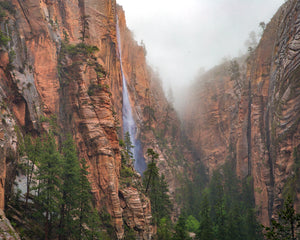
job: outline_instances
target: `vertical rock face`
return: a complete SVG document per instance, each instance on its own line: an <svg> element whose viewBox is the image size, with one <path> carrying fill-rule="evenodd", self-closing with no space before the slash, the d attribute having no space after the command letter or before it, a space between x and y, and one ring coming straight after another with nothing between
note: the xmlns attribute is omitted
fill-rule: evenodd
<svg viewBox="0 0 300 240"><path fill-rule="evenodd" d="M123 220L128 226L138 229L140 239L150 239L154 231L151 225L151 209L149 201L135 189L119 189L119 174L121 163L121 158L117 128L122 117L122 82L120 70L120 63L117 56L116 21L117 8L115 0L84 0L65 1L33 0L25 1L11 0L15 7L15 14L8 14L7 21L1 23L1 30L9 33L11 40L0 52L1 61L0 72L1 76L0 87L1 114L0 133L1 152L0 157L0 209L4 208L4 195L9 194L10 188L5 192L4 187L8 182L12 185L13 168L17 161L17 144L15 124L26 131L39 133L48 129L48 124L41 121L46 117L56 116L58 124L66 133L70 133L74 136L79 152L79 157L86 159L89 165L89 177L96 204L99 209L106 207L113 218L118 239L124 238ZM83 39L86 45L95 46L96 51L92 53L75 45L82 41L82 33L85 29L87 38ZM138 46L131 38L123 45L124 49L131 45ZM137 56L139 50L135 53L146 70L144 55ZM87 27L83 30L82 18L86 18L88 23ZM131 66L131 69L139 69L141 65ZM129 223L133 213L134 224ZM139 91L145 87L143 81ZM124 15L120 8L118 14Z"/></svg>
<svg viewBox="0 0 300 240"><path fill-rule="evenodd" d="M258 207L260 219L263 223L267 224L284 197L289 191L296 194L296 205L299 205L299 183L292 182L300 180L296 177L297 173L295 152L299 152L299 106L300 102L299 79L299 66L300 60L299 35L300 23L299 14L300 8L299 1L289 1L281 7L268 25L256 50L248 58L245 65L242 59L236 60L240 62L239 75L235 76L230 63L219 66L204 75L193 88L195 89L191 105L187 112L185 120L185 126L194 145L199 151L202 159L210 173L226 161L233 159L235 163L237 174L242 177L252 176L254 181L255 202Z"/></svg>
<svg viewBox="0 0 300 240"><path fill-rule="evenodd" d="M0 84L0 120L1 118L0 127L0 210L4 210L5 200L10 194L5 191L10 189L13 184L14 180L15 168L18 161L17 146L17 138L15 130L16 124L12 112L8 106L12 106L13 111L18 108L18 105L23 105L19 94L15 90L9 83L10 74L4 70L9 62L7 54L4 53L4 51L0 50L0 60L1 64L0 69L0 76L2 80Z"/></svg>
<svg viewBox="0 0 300 240"><path fill-rule="evenodd" d="M130 228L134 229L138 229L138 235L137 239L151 239L154 229L152 229L151 222L152 217L151 214L151 207L149 199L145 198L145 196L140 195L140 193L135 189L131 187L123 189L119 192L121 202L121 206L124 212L124 219L126 223Z"/></svg>
<svg viewBox="0 0 300 240"><path fill-rule="evenodd" d="M164 94L159 78L146 63L146 51L144 46L134 41L131 31L127 28L123 10L119 6L118 12L122 49L122 64L124 73L128 83L128 89L134 117L138 127L137 136L141 142L145 158L147 163L147 158L146 153L148 148L152 148L159 154L159 158L157 162L161 174L164 174L168 183L171 196L174 196L176 189L180 187L182 183L177 176L183 176L188 173L187 161L192 159L191 153L187 146L184 145L184 137L181 131L181 125L178 117L171 103L168 102Z"/></svg>
<svg viewBox="0 0 300 240"><path fill-rule="evenodd" d="M8 219L6 218L4 213L2 209L0 209L0 237L1 239L12 240L20 240L19 234L15 232L15 231L11 225Z"/></svg>

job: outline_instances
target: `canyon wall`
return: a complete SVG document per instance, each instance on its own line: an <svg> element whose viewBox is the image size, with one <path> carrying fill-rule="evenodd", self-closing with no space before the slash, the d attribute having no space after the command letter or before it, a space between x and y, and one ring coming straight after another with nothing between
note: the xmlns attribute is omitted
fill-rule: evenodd
<svg viewBox="0 0 300 240"><path fill-rule="evenodd" d="M4 198L10 195L18 161L18 154L17 147L21 138L27 134L36 136L52 128L49 119L54 120L58 130L65 134L71 133L76 143L79 153L79 158L85 158L89 166L89 180L91 184L96 206L100 211L105 207L112 217L117 236L120 240L124 235L124 223L135 230L139 239L150 239L154 232L151 222L151 208L150 201L135 188L119 185L121 161L121 156L119 144L118 128L122 126L122 82L119 59L117 53L116 23L117 9L116 1L110 0L89 0L61 1L37 0L23 1L13 0L13 11L6 11L6 16L1 22L1 31L7 34L10 40L1 46L0 87L1 112L0 135L1 152L0 157L0 208L4 209ZM135 43L131 37L125 41L124 48ZM118 7L119 14L124 15L122 9ZM135 71L140 65L130 67Z"/></svg>
<svg viewBox="0 0 300 240"><path fill-rule="evenodd" d="M57 126L56 132L71 133L76 143L80 158L85 158L89 166L89 177L96 206L100 212L104 207L112 217L117 237L123 238L125 224L136 231L138 239L150 239L155 231L151 223L151 207L149 199L132 185L120 182L121 152L119 141L122 137L122 80L116 32L117 18L119 23L121 40L122 64L127 83L134 118L138 127L136 136L141 142L144 156L147 162L146 150L151 147L159 154L158 165L160 173L164 174L169 185L171 198L174 197L186 178L193 180L193 167L201 159L209 175L227 161L232 161L240 178L253 177L255 200L261 221L266 225L287 194L295 192L294 199L299 200L299 137L299 91L299 64L300 4L295 0L289 1L283 5L267 26L258 47L247 56L221 65L204 74L193 86L183 119L185 131L181 131L182 126L172 105L165 98L159 77L147 64L145 46L137 43L126 26L124 10L113 0L29 0L25 1L13 0L14 11L6 10L7 16L1 19L1 31L9 36L7 43L1 42L0 59L0 209L4 209L6 200L10 197L19 159L18 146L26 133L36 136L53 128L53 120Z"/></svg>
<svg viewBox="0 0 300 240"><path fill-rule="evenodd" d="M185 143L185 136L181 130L181 123L171 103L169 103L164 94L161 81L158 75L147 65L146 58L146 53L145 46L134 41L132 33L126 26L125 16L120 6L118 12L118 16L120 29L121 41L123 69L126 78L128 82L128 89L134 117L138 127L137 136L141 142L145 159L148 160L146 154L148 147L153 149L160 155L157 164L161 174L165 175L169 188L172 199L175 195L175 191L183 185L182 178L178 177L188 175L188 162L192 161L192 156L191 151Z"/></svg>
<svg viewBox="0 0 300 240"><path fill-rule="evenodd" d="M299 64L300 50L299 46L300 22L299 14L300 8L300 1L288 1L279 9L265 29L260 42L256 49L248 54L249 56L235 59L218 66L201 76L194 85L184 119L185 130L194 147L198 152L209 174L227 161L233 161L237 173L241 178L252 177L254 186L255 203L257 207L259 218L263 224L268 224L270 219L281 205L284 198L291 194L299 208L299 154L299 97Z"/></svg>
<svg viewBox="0 0 300 240"><path fill-rule="evenodd" d="M124 238L124 224L135 230L138 239L150 239L155 230L151 223L151 207L149 199L130 184L125 184L120 180L121 152L119 141L122 137L122 78L116 32L117 18L120 28L123 71L126 77L134 117L138 127L136 137L141 141L144 158L148 148L153 148L159 155L158 165L161 173L165 175L170 188L170 193L173 197L180 184L177 175L189 174L183 170L191 156L188 148L182 145L180 123L173 108L166 100L158 77L147 64L145 47L137 43L126 26L125 15L121 7L117 5L115 0L71 0L65 1L41 0L30 0L26 1L12 0L9 9L4 9L6 16L1 21L1 31L10 39L6 42L1 42L0 91L1 110L0 137L1 150L0 161L0 208L4 210L5 202L13 192L12 187L19 159L18 148L21 144L25 135L37 136L50 130L54 131L58 142L62 141L61 136L71 133L77 146L79 158L85 158L89 166L89 176L96 207L100 211L105 208L112 217L117 239Z"/></svg>

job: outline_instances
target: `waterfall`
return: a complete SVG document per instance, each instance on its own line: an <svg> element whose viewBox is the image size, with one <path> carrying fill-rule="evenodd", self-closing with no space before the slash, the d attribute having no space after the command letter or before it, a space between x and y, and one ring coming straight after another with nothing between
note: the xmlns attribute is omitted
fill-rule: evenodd
<svg viewBox="0 0 300 240"><path fill-rule="evenodd" d="M127 82L123 71L122 62L121 42L119 24L117 18L116 32L117 36L118 50L121 69L123 88L123 107L122 112L123 118L123 131L124 137L126 132L129 132L132 144L133 144L133 158L135 159L134 163L134 167L136 171L140 173L142 176L142 174L146 168L146 165L145 160L143 156L143 153L139 139L137 139L136 132L137 127L136 126L135 120L134 120L130 102L129 99L129 95L127 86Z"/></svg>

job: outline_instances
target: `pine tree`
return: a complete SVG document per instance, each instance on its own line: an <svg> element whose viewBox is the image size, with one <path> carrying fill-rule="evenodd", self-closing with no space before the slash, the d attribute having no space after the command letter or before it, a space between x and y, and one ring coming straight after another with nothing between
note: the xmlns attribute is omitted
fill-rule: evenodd
<svg viewBox="0 0 300 240"><path fill-rule="evenodd" d="M289 198L285 201L283 209L279 212L279 220L272 219L270 227L263 227L265 228L265 232L264 234L267 239L274 240L295 240L300 238L300 214L296 214L295 210L294 209L292 201L290 197L287 197Z"/></svg>
<svg viewBox="0 0 300 240"><path fill-rule="evenodd" d="M85 237L88 236L93 237L93 233L96 228L97 228L96 225L99 225L99 217L98 217L96 212L93 211L92 202L91 188L88 179L88 174L89 174L86 160L83 158L80 163L81 164L79 190L79 213L78 211L79 219L78 223L79 229L79 234L80 238L78 239L90 239ZM89 228L88 230L84 225L86 224Z"/></svg>
<svg viewBox="0 0 300 240"><path fill-rule="evenodd" d="M77 216L76 215L76 210L79 206L79 199L80 173L80 168L75 146L75 145L71 136L68 136L66 141L63 144L63 148L62 152L63 158L63 170L61 180L62 178L63 183L61 187L62 196L62 200L60 208L60 219L59 228L60 232L59 237L60 240L66 239L69 237L78 236L78 232L74 220Z"/></svg>
<svg viewBox="0 0 300 240"><path fill-rule="evenodd" d="M133 159L133 155L132 150L134 147L132 144L131 137L129 132L126 132L124 138L124 140L125 152L123 152L125 160L125 164L131 164L131 159Z"/></svg>
<svg viewBox="0 0 300 240"><path fill-rule="evenodd" d="M175 227L175 232L173 236L172 240L186 240L190 239L188 235L188 234L185 221L185 218L182 214L180 215Z"/></svg>
<svg viewBox="0 0 300 240"><path fill-rule="evenodd" d="M143 186L144 184L146 194L149 196L151 203L151 208L153 220L155 224L158 224L160 219L164 217L169 217L171 209L171 202L168 193L168 186L165 180L164 175L159 176L159 170L156 164L156 160L157 160L159 155L152 149L147 149L147 153L151 160L151 161L148 165L143 177Z"/></svg>
<svg viewBox="0 0 300 240"><path fill-rule="evenodd" d="M89 17L91 16L87 15L83 15L82 17L81 15L80 22L81 28L82 28L80 32L81 35L80 40L81 40L83 44L84 43L86 38L88 38L88 35L87 35L89 28Z"/></svg>
<svg viewBox="0 0 300 240"><path fill-rule="evenodd" d="M27 154L27 158L26 162L23 167L25 170L26 182L26 186L25 205L25 211L27 210L29 194L30 194L31 186L33 182L34 178L33 180L34 169L39 159L42 154L42 147L41 140L39 137L35 140L30 136L29 135L25 137L25 142L24 140L25 146L25 150Z"/></svg>
<svg viewBox="0 0 300 240"><path fill-rule="evenodd" d="M147 193L149 189L150 186L155 187L155 182L158 178L158 169L155 162L158 158L159 155L152 149L147 149L147 156L151 158L151 162L149 163L145 172L144 173L144 184L146 187L145 192Z"/></svg>
<svg viewBox="0 0 300 240"><path fill-rule="evenodd" d="M210 207L208 197L208 193L204 193L204 196L202 202L201 201L200 218L199 227L196 234L196 239L205 240L209 240L214 239L214 235L213 230L212 228L213 224L211 220L210 211Z"/></svg>
<svg viewBox="0 0 300 240"><path fill-rule="evenodd" d="M159 200L157 203L157 207L156 207L159 214L157 219L161 219L162 218L170 215L172 207L172 202L171 204L170 198L168 194L169 191L167 182L166 182L164 174L162 174L159 179L158 194L159 192Z"/></svg>
<svg viewBox="0 0 300 240"><path fill-rule="evenodd" d="M56 224L58 220L58 213L60 208L60 204L62 200L61 192L59 190L62 184L60 176L62 167L61 160L61 156L57 150L57 147L53 133L50 133L42 139L42 149L41 154L37 163L38 169L36 173L37 186L34 188L39 192L35 200L39 207L40 216L44 221L44 228L45 240L52 239L54 224Z"/></svg>
<svg viewBox="0 0 300 240"><path fill-rule="evenodd" d="M35 190L36 194L33 199L36 209L35 214L35 218L44 225L44 239L58 239L62 240L67 239L86 239L90 240L107 238L104 232L100 231L99 226L101 224L99 215L93 207L91 189L88 179L87 162L83 159L79 162L75 145L71 136L68 136L63 144L61 153L59 154L54 135L50 130L49 134L35 140L28 138L25 144L25 149L30 160L38 166L33 174L31 170L32 165L26 169L26 175L32 175L34 186L27 191ZM30 187L30 176L27 176L28 180Z"/></svg>

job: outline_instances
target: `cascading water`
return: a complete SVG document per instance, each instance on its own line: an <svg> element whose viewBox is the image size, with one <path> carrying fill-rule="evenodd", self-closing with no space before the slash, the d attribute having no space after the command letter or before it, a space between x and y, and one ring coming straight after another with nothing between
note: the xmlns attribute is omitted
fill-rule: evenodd
<svg viewBox="0 0 300 240"><path fill-rule="evenodd" d="M128 91L126 78L123 72L122 61L121 44L120 31L118 22L118 18L116 27L119 57L120 62L121 70L123 85L123 107L122 111L123 119L123 129L124 137L126 132L129 132L132 144L133 144L133 158L135 159L134 164L134 166L135 170L142 174L146 168L146 165L141 146L139 139L137 139L136 134L136 125L135 121L133 117L131 106L130 104Z"/></svg>

